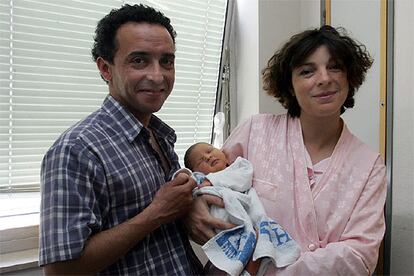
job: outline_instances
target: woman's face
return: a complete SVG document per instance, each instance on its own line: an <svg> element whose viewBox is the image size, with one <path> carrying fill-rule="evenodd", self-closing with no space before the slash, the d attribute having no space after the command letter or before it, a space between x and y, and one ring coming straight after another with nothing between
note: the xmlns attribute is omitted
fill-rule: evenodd
<svg viewBox="0 0 414 276"><path fill-rule="evenodd" d="M332 59L327 47L323 45L318 48L300 65L292 70L292 83L295 96L301 109L301 117L305 116L312 117L323 117L332 116L339 117L341 107L347 98L349 87L346 70L344 66Z"/></svg>

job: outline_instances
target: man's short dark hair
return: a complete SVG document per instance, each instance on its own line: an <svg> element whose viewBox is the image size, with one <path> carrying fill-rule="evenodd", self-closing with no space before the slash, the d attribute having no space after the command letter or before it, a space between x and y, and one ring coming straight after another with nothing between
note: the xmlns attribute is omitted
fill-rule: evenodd
<svg viewBox="0 0 414 276"><path fill-rule="evenodd" d="M170 19L160 12L151 7L141 4L132 5L126 4L120 8L111 10L111 12L99 21L95 31L94 44L93 43L92 54L93 60L96 61L98 57L101 57L112 64L113 64L114 57L117 50L117 47L115 39L117 31L121 25L130 22L140 22L152 24L158 24L166 28L175 44L176 33L170 22Z"/></svg>

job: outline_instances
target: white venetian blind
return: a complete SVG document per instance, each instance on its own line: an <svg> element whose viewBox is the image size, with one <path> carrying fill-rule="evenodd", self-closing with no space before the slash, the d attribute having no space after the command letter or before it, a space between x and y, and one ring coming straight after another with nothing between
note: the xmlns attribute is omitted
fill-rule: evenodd
<svg viewBox="0 0 414 276"><path fill-rule="evenodd" d="M214 111L222 46L222 42L227 0L221 0L192 0L182 0L168 1L168 7L164 0L152 1L152 3L159 3L159 8L164 10L170 17L173 25L177 32L176 75L177 79L172 93L161 110L157 115L170 125L174 127L177 133L176 151L179 155L182 163L185 151L192 143L202 141L207 142L211 141Z"/></svg>
<svg viewBox="0 0 414 276"><path fill-rule="evenodd" d="M101 79L90 54L96 22L113 8L118 8L124 3L144 3L162 10L171 20L177 32L176 82L173 92L158 115L176 130L178 138L176 147L181 159L186 148L195 141L210 141L227 0L194 0L126 1L104 0L1 0L0 5L0 193L13 193L39 190L39 180L40 164L44 154L60 133L101 106L103 100L108 92L107 86Z"/></svg>

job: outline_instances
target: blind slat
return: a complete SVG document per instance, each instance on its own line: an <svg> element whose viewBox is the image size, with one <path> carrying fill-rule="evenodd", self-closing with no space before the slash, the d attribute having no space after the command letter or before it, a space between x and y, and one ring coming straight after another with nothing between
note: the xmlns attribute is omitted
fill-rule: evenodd
<svg viewBox="0 0 414 276"><path fill-rule="evenodd" d="M113 8L118 7L124 2L134 3L137 1L105 0L93 0L89 1L77 0L57 1L41 0L16 0L0 3L0 181L0 192L14 193L32 191L38 191L40 164L45 152L62 132L100 107L108 91L107 85L103 82L95 65L92 61L90 54L96 23ZM170 1L152 0L143 2L161 10L169 17L177 32L176 73L176 81L172 93L157 115L176 130L177 137L176 150L181 160L185 150L192 144L199 141L210 142L222 45L227 0L178 0Z"/></svg>

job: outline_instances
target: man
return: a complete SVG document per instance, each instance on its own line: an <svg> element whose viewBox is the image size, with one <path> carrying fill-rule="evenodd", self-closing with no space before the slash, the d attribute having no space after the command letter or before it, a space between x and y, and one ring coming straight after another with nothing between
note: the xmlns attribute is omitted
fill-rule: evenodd
<svg viewBox="0 0 414 276"><path fill-rule="evenodd" d="M195 181L184 174L170 181L172 174L179 168L178 157L174 151L175 134L173 130L154 115L161 107L171 92L175 81L175 32L167 17L150 7L142 5L125 5L117 10L113 10L98 23L92 54L102 77L108 84L109 93L101 108L62 134L46 154L42 163L41 179L42 187L40 248L40 262L46 275L74 274L139 275L190 275L199 274L201 265L194 253L185 234L180 218L187 213L192 203L192 189L196 186Z"/></svg>

